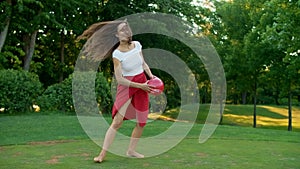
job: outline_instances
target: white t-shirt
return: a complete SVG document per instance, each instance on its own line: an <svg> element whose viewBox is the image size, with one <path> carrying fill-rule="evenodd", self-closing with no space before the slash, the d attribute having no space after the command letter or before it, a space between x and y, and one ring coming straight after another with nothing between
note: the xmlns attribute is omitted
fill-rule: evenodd
<svg viewBox="0 0 300 169"><path fill-rule="evenodd" d="M135 46L134 48L126 52L121 52L121 51L117 49L113 51L112 56L112 57L117 59L121 62L122 72L123 76L134 76L139 74L143 72L143 59L140 54L140 53L142 50L142 45L137 41L133 41L133 42Z"/></svg>

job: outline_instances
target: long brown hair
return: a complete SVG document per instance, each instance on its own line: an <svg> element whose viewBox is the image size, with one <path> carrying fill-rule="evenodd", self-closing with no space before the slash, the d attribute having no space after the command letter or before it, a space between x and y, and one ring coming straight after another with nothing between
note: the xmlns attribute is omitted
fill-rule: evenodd
<svg viewBox="0 0 300 169"><path fill-rule="evenodd" d="M87 40L80 53L80 57L96 61L101 61L107 58L112 54L113 50L117 48L119 44L119 40L116 36L117 32L117 28L119 24L124 23L128 24L126 20L114 20L116 21L111 21L99 22L92 25L81 34L77 39L78 40L87 39Z"/></svg>

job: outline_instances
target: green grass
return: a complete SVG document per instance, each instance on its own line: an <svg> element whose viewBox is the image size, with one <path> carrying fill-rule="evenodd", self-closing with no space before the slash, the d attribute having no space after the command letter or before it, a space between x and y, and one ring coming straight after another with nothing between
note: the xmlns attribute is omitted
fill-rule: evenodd
<svg viewBox="0 0 300 169"><path fill-rule="evenodd" d="M13 168L32 169L48 168L52 169L113 168L159 168L163 169L186 168L220 168L239 169L241 168L254 169L258 168L263 169L299 168L300 164L299 160L300 152L300 132L282 130L278 130L278 128L268 129L261 127L256 129L245 125L241 127L234 125L219 125L217 129L209 140L202 144L199 143L198 138L203 125L196 123L185 139L172 149L160 155L143 159L135 159L122 157L109 153L104 163L98 164L92 162L93 157L98 153L100 147L90 140L81 127L76 116L64 115L48 115L30 114L32 115L8 116L0 116L0 169L9 169ZM157 120L147 125L144 132L143 137L155 135L167 129L173 122ZM126 121L119 132L129 135L134 124ZM226 114L234 114L231 112L243 112L248 106L235 107L227 106ZM273 115L269 108L262 107L272 119L281 119L281 115ZM108 116L107 121L112 121ZM157 142L155 144L161 144Z"/></svg>
<svg viewBox="0 0 300 169"><path fill-rule="evenodd" d="M298 158L300 153L298 148L300 144L296 142L266 141L249 139L227 139L213 138L203 144L197 143L197 138L189 138L184 140L177 146L171 150L163 154L154 157L143 159L133 159L117 156L112 154L108 154L105 162L101 164L96 164L92 162L93 156L97 153L99 148L89 140L81 140L63 143L48 143L32 145L27 145L8 146L2 147L0 153L1 157L0 164L3 169L19 168L28 169L36 169L45 168L62 169L68 168L76 169L87 168L91 169L96 168L147 168L151 169L158 168L167 169L180 168L204 168L208 169L215 168L230 168L235 169L245 168L249 169L264 168L269 169L298 168L300 164Z"/></svg>
<svg viewBox="0 0 300 169"><path fill-rule="evenodd" d="M82 129L78 121L76 116L52 115L33 115L25 116L6 116L0 117L0 126L1 131L0 140L0 145L19 144L23 144L34 141L62 140L67 139L79 139L88 138L85 133Z"/></svg>

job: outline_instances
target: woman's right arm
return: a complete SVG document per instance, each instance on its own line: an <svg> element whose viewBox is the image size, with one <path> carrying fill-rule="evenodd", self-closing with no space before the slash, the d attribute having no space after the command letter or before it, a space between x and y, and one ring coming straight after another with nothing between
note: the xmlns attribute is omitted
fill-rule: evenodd
<svg viewBox="0 0 300 169"><path fill-rule="evenodd" d="M146 91L150 92L152 87L148 86L147 82L143 83L139 83L133 82L123 77L122 74L121 63L118 59L114 58L113 57L114 70L116 79L118 84L119 84L130 87L139 88Z"/></svg>

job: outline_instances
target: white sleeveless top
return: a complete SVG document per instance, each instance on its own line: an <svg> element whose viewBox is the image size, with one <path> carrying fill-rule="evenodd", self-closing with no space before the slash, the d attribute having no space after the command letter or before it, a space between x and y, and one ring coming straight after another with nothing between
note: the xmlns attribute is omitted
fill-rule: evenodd
<svg viewBox="0 0 300 169"><path fill-rule="evenodd" d="M140 53L142 49L142 45L137 41L133 41L133 42L135 46L134 48L126 52L121 52L121 51L117 49L113 51L112 56L114 58L118 59L121 63L122 71L122 75L125 76L134 76L139 74L143 72L143 60L140 54Z"/></svg>

